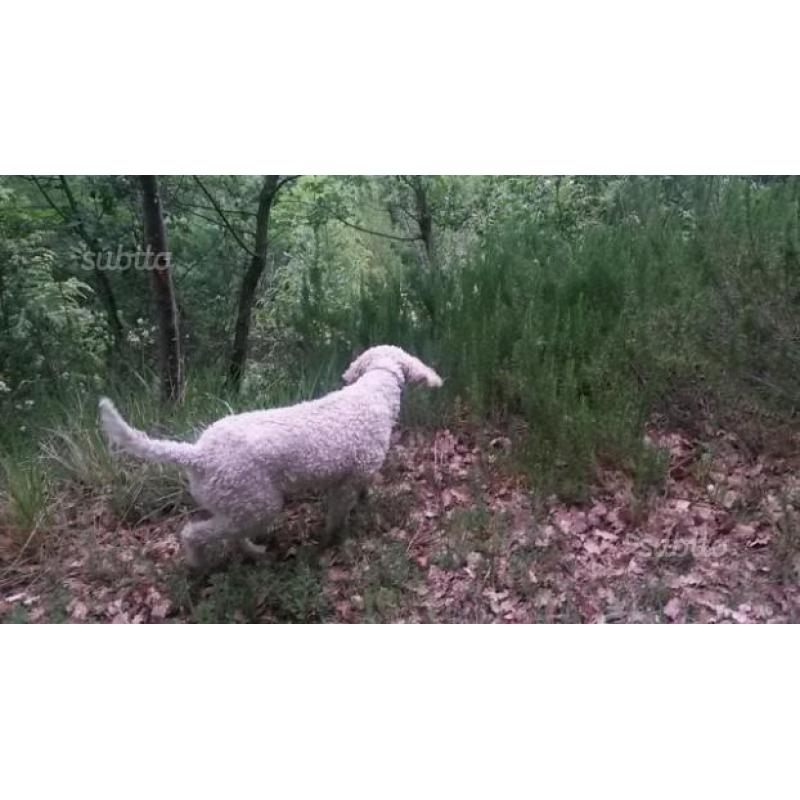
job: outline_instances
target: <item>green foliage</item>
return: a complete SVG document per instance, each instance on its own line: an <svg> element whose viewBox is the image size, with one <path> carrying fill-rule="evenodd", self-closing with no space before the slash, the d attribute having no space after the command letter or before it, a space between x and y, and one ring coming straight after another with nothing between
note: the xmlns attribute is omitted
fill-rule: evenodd
<svg viewBox="0 0 800 800"><path fill-rule="evenodd" d="M173 583L173 596L176 603L189 608L193 621L200 623L258 622L263 621L306 623L321 621L329 609L322 595L319 571L304 559L297 559L286 564L257 565L234 564L223 572L214 573L207 582L201 579L191 579L184 575L177 575Z"/></svg>
<svg viewBox="0 0 800 800"><path fill-rule="evenodd" d="M607 183L594 193L572 180L561 186L558 202L522 203L517 184L512 183L508 210L494 209L491 223L480 230L480 243L439 271L422 271L417 264L400 264L363 280L350 313L331 324L318 338L346 343L349 352L382 341L394 341L432 360L447 378L445 394L450 403L460 400L477 416L520 414L528 430L519 452L542 488L580 497L598 463L609 462L628 467L645 484L657 470L642 447L642 424L651 411L668 405L674 388L701 380L702 392L739 395L752 389L766 396L757 398L791 412L798 396L797 271L798 203L796 183L761 189L745 179L631 179ZM533 186L535 198L547 189L541 183Z"/></svg>
<svg viewBox="0 0 800 800"><path fill-rule="evenodd" d="M509 521L505 513L493 513L485 504L482 498L477 497L475 507L454 512L449 521L445 545L436 557L438 564L448 570L458 569L468 564L471 557L478 556L492 558L501 550L502 544L507 538Z"/></svg>
<svg viewBox="0 0 800 800"><path fill-rule="evenodd" d="M62 277L58 275L57 253L44 244L43 238L37 232L18 239L0 239L0 273L3 277L0 307L3 335L0 341L0 361L5 382L9 379L26 380L36 373L57 381L65 372L68 378L71 372L77 378L98 370L107 343L100 318L86 303L92 294L91 286L77 276Z"/></svg>
<svg viewBox="0 0 800 800"><path fill-rule="evenodd" d="M49 475L38 460L24 461L20 462L6 457L0 464L0 523L7 531L14 548L14 555L19 556L37 547L44 538L51 511L52 488Z"/></svg>
<svg viewBox="0 0 800 800"><path fill-rule="evenodd" d="M714 398L717 408L753 404L785 418L794 415L800 393L800 181L707 177L307 177L282 190L271 218L268 264L253 313L247 372L240 397L227 397L222 388L238 289L252 243L258 177L164 178L163 188L187 353L189 380L185 407L170 411L159 406L151 376L154 359L147 276L133 270L109 273L125 337L115 350L94 276L80 267L88 250L140 247L135 182L124 178L69 178L81 225L71 213L63 185L55 179L6 178L0 182L0 411L7 421L0 432L0 445L14 460L43 456L53 478L77 487L104 487L118 512L129 517L166 512L184 502L179 475L163 468L118 470L94 431L96 394L111 393L134 423L184 437L220 414L317 396L340 384L340 374L354 353L371 344L395 342L434 364L447 381L439 393L409 391L403 414L405 423L440 423L467 414L476 420L509 420L514 426L514 454L541 490L581 498L600 463L630 471L642 487L656 482L663 466L642 444L643 423L653 411L677 416ZM433 222L430 248L421 240L420 192Z"/></svg>
<svg viewBox="0 0 800 800"><path fill-rule="evenodd" d="M402 542L390 542L379 551L374 562L366 566L364 577L363 599L366 621L378 623L391 621L393 614L401 604L404 596L413 590L413 581L418 577L419 569L408 553L406 544Z"/></svg>

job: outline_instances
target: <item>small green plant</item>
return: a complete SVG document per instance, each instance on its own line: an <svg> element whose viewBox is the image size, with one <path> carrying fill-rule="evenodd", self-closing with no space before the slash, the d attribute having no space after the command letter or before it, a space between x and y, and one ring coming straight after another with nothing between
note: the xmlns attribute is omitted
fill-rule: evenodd
<svg viewBox="0 0 800 800"><path fill-rule="evenodd" d="M51 487L48 474L38 460L22 462L4 458L2 465L3 482L0 498L8 520L13 541L18 548L29 546L34 542L37 533L44 531L50 512Z"/></svg>
<svg viewBox="0 0 800 800"><path fill-rule="evenodd" d="M366 620L373 622L391 621L393 615L401 604L406 593L413 590L413 584L419 574L419 569L408 553L406 543L399 541L390 541L382 546L374 560L367 565L364 575L365 583L363 593Z"/></svg>
<svg viewBox="0 0 800 800"><path fill-rule="evenodd" d="M114 475L114 467L107 446L101 437L98 429L77 428L72 430L59 428L41 443L40 447L43 459L48 465L51 474L65 484L69 484L76 488L100 488L108 485Z"/></svg>
<svg viewBox="0 0 800 800"><path fill-rule="evenodd" d="M508 535L509 525L507 512L492 513L479 499L475 508L457 509L448 520L442 546L434 555L434 563L445 569L454 570L466 565L471 554L477 554L487 560L489 567L493 568L493 559L501 550Z"/></svg>
<svg viewBox="0 0 800 800"><path fill-rule="evenodd" d="M323 596L319 574L306 559L296 558L289 562L272 565L233 563L223 571L213 574L207 581L200 577L175 576L170 582L173 602L189 610L192 620L199 623L264 622L281 622L304 623L321 621L327 612L327 605Z"/></svg>
<svg viewBox="0 0 800 800"><path fill-rule="evenodd" d="M530 534L528 540L511 552L508 561L508 571L512 586L522 596L533 596L541 587L538 576L539 572L545 575L562 556L555 542L539 545L535 544L535 537Z"/></svg>
<svg viewBox="0 0 800 800"><path fill-rule="evenodd" d="M630 470L634 481L634 490L637 495L645 495L650 492L660 490L666 481L669 464L669 454L666 450L644 447L637 450L631 464Z"/></svg>
<svg viewBox="0 0 800 800"><path fill-rule="evenodd" d="M5 619L5 621L11 624L27 624L29 621L29 610L20 604L13 607Z"/></svg>
<svg viewBox="0 0 800 800"><path fill-rule="evenodd" d="M202 590L202 599L193 607L193 620L202 623L215 623L248 622L256 621L260 609L266 598L266 591L260 588L262 584L261 576L251 568L239 565L211 576L209 585Z"/></svg>

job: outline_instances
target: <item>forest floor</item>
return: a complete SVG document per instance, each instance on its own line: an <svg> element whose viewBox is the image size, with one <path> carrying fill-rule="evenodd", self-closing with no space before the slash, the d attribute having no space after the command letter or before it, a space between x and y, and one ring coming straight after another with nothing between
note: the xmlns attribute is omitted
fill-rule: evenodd
<svg viewBox="0 0 800 800"><path fill-rule="evenodd" d="M322 526L321 502L311 497L291 505L267 542L269 555L255 564L220 552L218 566L202 575L185 568L177 534L193 511L152 523L129 526L113 517L104 498L64 497L57 529L33 555L11 558L7 532L0 529L0 621L34 622L800 622L800 459L797 439L753 454L736 436L708 426L699 434L652 428L647 436L669 454L668 478L660 491L645 498L634 492L629 479L615 471L602 472L589 500L576 506L537 498L509 458L510 442L501 432L440 430L434 433L398 432L378 485L354 513L343 541L322 551L314 539Z"/></svg>

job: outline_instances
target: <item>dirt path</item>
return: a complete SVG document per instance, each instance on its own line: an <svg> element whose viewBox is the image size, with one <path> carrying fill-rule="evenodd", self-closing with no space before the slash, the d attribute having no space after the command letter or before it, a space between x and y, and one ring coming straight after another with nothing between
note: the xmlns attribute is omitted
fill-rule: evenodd
<svg viewBox="0 0 800 800"><path fill-rule="evenodd" d="M785 457L749 456L734 435L711 431L697 442L678 432L650 432L652 443L669 451L669 477L661 495L637 499L623 475L603 473L589 503L573 507L538 498L508 464L508 439L483 435L480 448L472 434L442 430L432 435L400 434L369 502L355 513L346 540L322 553L313 538L322 525L321 507L313 498L293 505L269 541L269 557L258 565L224 557L217 571L200 577L187 571L180 560L177 533L188 515L130 528L112 519L102 499L65 498L62 525L37 560L14 564L0 562L0 617L4 621L171 622L175 621L408 622L800 622L800 486L795 463Z"/></svg>

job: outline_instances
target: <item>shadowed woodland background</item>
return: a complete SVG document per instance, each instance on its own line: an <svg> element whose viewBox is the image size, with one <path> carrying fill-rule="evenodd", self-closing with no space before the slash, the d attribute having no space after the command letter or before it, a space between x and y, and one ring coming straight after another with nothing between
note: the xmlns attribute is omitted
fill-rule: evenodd
<svg viewBox="0 0 800 800"><path fill-rule="evenodd" d="M650 424L700 437L709 425L731 433L752 458L793 435L800 377L800 180L793 177L198 176L0 177L0 473L5 563L18 566L46 554L68 503L101 498L104 510L133 524L169 518L188 508L181 478L163 467L112 463L96 428L97 395L109 394L135 426L185 438L225 413L312 398L340 385L340 374L353 356L371 344L396 343L431 364L447 381L439 393L408 392L402 422L404 431L470 430L482 452L501 438L506 470L527 480L530 497L585 504L604 469L626 476L638 497L661 492L670 475L669 454L644 436ZM130 260L147 251L169 257ZM472 528L492 524L473 518Z"/></svg>

